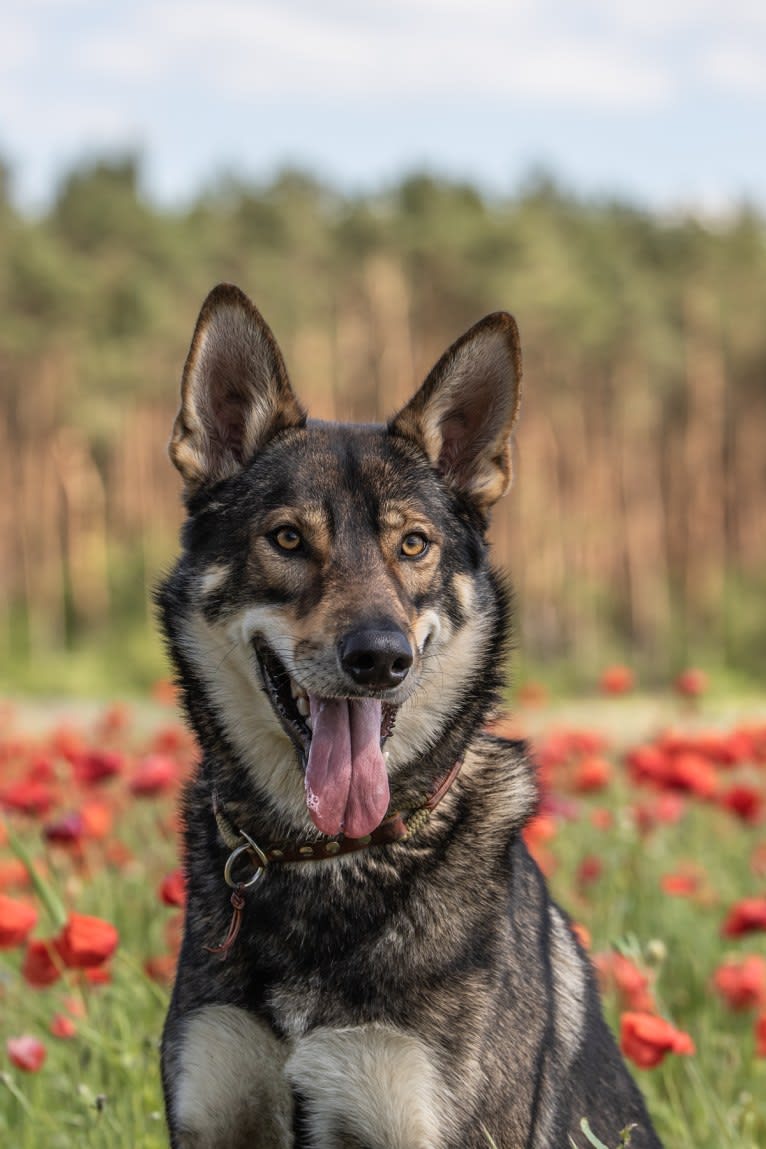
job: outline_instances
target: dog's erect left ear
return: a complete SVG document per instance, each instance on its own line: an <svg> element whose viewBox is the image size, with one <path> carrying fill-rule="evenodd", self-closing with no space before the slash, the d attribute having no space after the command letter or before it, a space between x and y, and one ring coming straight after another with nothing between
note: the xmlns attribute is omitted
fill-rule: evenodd
<svg viewBox="0 0 766 1149"><path fill-rule="evenodd" d="M416 441L449 484L472 498L485 514L511 483L510 435L519 408L521 375L521 354L517 326L511 314L500 312L486 317L471 328L447 350L432 370L418 392L389 424L390 431Z"/></svg>
<svg viewBox="0 0 766 1149"><path fill-rule="evenodd" d="M211 291L202 306L183 373L181 388L181 407L176 418L169 447L169 455L185 481L187 494L233 475L244 468L256 452L279 430L305 423L305 415L292 392L283 359L272 332L248 297L234 285L220 284Z"/></svg>

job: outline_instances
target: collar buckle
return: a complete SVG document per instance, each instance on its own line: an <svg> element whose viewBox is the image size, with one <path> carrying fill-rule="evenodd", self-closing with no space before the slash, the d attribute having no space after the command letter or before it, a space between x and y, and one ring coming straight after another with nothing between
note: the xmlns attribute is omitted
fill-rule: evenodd
<svg viewBox="0 0 766 1149"><path fill-rule="evenodd" d="M224 879L228 886L236 891L250 888L263 876L269 860L265 853L251 837L241 828L238 833L245 839L244 843L235 847L229 855L224 868ZM254 868L254 872L251 878L245 882L235 880L232 875L234 864L243 853L255 854L257 860L250 861Z"/></svg>

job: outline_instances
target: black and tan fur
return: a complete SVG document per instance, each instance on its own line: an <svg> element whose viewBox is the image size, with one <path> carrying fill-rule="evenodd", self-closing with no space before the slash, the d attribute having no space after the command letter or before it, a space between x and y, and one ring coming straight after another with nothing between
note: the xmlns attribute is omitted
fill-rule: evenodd
<svg viewBox="0 0 766 1149"><path fill-rule="evenodd" d="M488 316L449 348L410 403L384 427L308 422L290 387L281 354L266 324L241 291L223 285L212 292L202 309L185 369L170 454L185 480L187 513L179 562L158 593L162 621L203 759L185 797L188 898L184 942L163 1041L163 1076L173 1149L488 1149L566 1149L585 1146L581 1117L611 1147L632 1122L634 1149L660 1146L603 1019L591 969L519 836L536 807L536 785L524 746L489 736L482 730L499 697L506 649L508 594L489 565L485 535L490 507L511 483L510 437L519 399L520 359L515 323L504 313ZM413 810L461 756L463 769L427 824L408 839L324 861L271 865L247 894L241 929L225 960L209 951L224 939L232 913L222 871L230 852L213 815L213 792L231 824L260 843L327 841L309 813L304 783L308 735L287 682L316 706L349 706L345 714L384 715L385 780L377 757L358 777L390 788L390 810ZM342 824L366 825L376 805L354 773ZM319 804L342 793L332 777Z"/></svg>

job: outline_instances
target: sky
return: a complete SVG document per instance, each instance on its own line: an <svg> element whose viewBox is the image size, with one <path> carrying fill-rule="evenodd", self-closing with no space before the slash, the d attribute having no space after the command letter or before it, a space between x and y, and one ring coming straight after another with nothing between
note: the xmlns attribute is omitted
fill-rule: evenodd
<svg viewBox="0 0 766 1149"><path fill-rule="evenodd" d="M509 194L533 171L546 170L578 194L623 197L651 207L725 213L744 199L766 209L766 0L409 0L0 0L0 155L11 165L14 198L29 210L46 206L63 172L91 157L136 152L142 156L145 190L160 203L185 203L222 173L265 180L283 165L300 166L348 190L378 190L414 169L472 181L492 193Z"/></svg>

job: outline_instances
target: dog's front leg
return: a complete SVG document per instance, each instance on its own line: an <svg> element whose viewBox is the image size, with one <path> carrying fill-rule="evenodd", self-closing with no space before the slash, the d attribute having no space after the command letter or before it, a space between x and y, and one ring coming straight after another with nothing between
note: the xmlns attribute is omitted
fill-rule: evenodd
<svg viewBox="0 0 766 1149"><path fill-rule="evenodd" d="M293 1104L292 1092L284 1072L287 1048L265 1024L249 1012L229 1005L208 1005L188 1016L178 1019L165 1039L173 1072L165 1074L172 1149L292 1149Z"/></svg>
<svg viewBox="0 0 766 1149"><path fill-rule="evenodd" d="M309 1144L326 1149L438 1149L443 1145L444 1093L433 1055L424 1041L412 1034L384 1026L370 1025L337 1029L319 1028L298 1039L286 1066L286 1074L302 1101L302 1118Z"/></svg>

